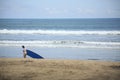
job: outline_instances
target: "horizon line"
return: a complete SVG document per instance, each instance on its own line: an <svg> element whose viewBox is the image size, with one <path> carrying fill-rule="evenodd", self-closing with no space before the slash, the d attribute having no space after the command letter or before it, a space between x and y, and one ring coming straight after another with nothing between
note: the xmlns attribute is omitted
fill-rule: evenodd
<svg viewBox="0 0 120 80"><path fill-rule="evenodd" d="M111 18L0 18L1 19L120 19L120 18L116 18L115 17Z"/></svg>

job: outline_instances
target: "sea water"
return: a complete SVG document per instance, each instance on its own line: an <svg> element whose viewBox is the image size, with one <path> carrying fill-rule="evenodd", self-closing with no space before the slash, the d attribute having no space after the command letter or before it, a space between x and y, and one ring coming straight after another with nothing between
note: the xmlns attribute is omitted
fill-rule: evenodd
<svg viewBox="0 0 120 80"><path fill-rule="evenodd" d="M0 57L22 57L22 50L21 46L24 45L25 45L27 49L31 49L32 51L36 52L46 58L51 59L81 59L103 60L107 60L120 61L120 19L118 18L106 18L102 19L103 18L99 19L0 19Z"/></svg>

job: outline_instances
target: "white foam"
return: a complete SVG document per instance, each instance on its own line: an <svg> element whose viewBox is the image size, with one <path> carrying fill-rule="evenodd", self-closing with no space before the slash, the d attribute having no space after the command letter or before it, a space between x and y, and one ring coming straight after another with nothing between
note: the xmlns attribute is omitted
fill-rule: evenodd
<svg viewBox="0 0 120 80"><path fill-rule="evenodd" d="M12 30L2 29L4 30L0 30L0 34L42 34L55 35L120 35L120 31L69 31L65 30L67 31L63 30Z"/></svg>
<svg viewBox="0 0 120 80"><path fill-rule="evenodd" d="M23 45L28 46L32 46L47 47L61 47L74 48L74 47L79 48L119 48L120 50L120 42L95 42L81 41L73 41L66 40L62 41L0 41L0 46L19 46Z"/></svg>

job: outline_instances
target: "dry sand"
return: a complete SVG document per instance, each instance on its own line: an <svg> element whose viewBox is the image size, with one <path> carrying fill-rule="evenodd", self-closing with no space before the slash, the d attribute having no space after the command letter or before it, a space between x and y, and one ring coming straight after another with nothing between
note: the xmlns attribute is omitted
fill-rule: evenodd
<svg viewBox="0 0 120 80"><path fill-rule="evenodd" d="M109 62L101 61L83 60L57 60L39 59L16 59L4 58L0 58L0 80L120 80L120 62Z"/></svg>

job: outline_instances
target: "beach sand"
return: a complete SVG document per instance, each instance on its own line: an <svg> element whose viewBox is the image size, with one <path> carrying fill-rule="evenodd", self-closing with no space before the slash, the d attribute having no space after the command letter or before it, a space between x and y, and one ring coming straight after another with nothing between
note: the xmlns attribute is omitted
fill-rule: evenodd
<svg viewBox="0 0 120 80"><path fill-rule="evenodd" d="M28 59L18 58L20 59L14 58L0 58L0 80L119 80L120 78L120 62L101 61L89 60L58 60L52 59L54 60L44 59Z"/></svg>

